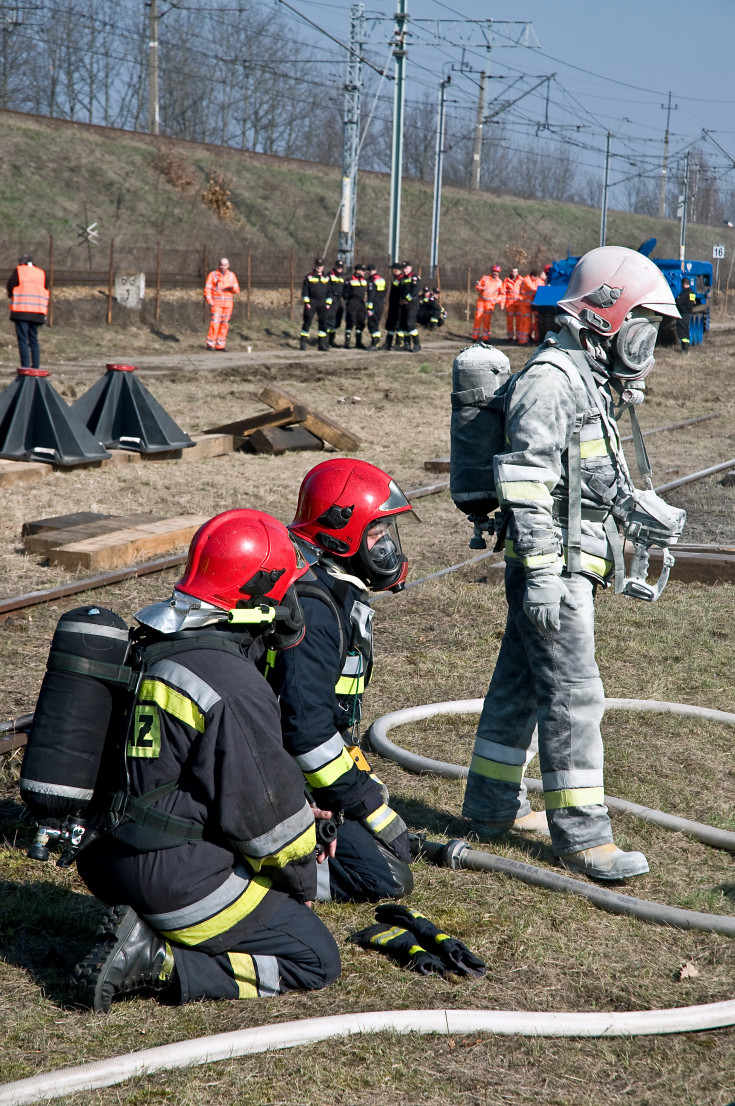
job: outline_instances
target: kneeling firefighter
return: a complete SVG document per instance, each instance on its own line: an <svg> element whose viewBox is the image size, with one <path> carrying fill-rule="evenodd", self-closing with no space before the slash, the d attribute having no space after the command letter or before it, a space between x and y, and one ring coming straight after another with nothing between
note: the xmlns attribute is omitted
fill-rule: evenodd
<svg viewBox="0 0 735 1106"><path fill-rule="evenodd" d="M409 501L386 473L365 461L338 457L318 464L302 481L295 518L288 528L312 571L296 585L306 624L306 636L296 649L277 653L268 677L280 699L283 743L301 769L320 823L328 813L337 821L336 837L318 871L318 899L369 901L407 894L413 887L407 829L402 819L387 803L387 794L356 745L363 689L370 680L373 664L372 617L367 590L400 590L407 574L407 560L401 550L396 517L412 510Z"/></svg>
<svg viewBox="0 0 735 1106"><path fill-rule="evenodd" d="M292 647L304 636L303 618L293 585L308 569L284 526L270 515L255 510L230 510L205 523L192 539L186 568L170 600L146 607L135 616L141 627L132 632L127 667L136 673L134 701L118 763L117 792L104 818L86 834L77 857L78 870L89 890L104 903L115 904L104 919L97 944L74 970L73 993L78 1003L107 1012L114 997L152 989L181 1004L203 998L250 998L324 987L340 975L339 953L330 932L308 907L316 895L317 873L315 819L304 794L303 777L282 745L277 700L253 662L259 651ZM81 612L65 632L86 635ZM86 668L74 660L62 662L78 673Z"/></svg>
<svg viewBox="0 0 735 1106"><path fill-rule="evenodd" d="M643 399L644 380L651 369L660 315L678 316L670 288L658 268L642 254L620 247L601 247L580 258L558 309L559 334L549 334L522 371L512 376L492 358L483 380L480 362L492 352L473 346L455 361L452 495L476 524L474 545L478 537L478 514L500 505L495 527L499 542L505 538L507 625L479 723L463 808L479 838L488 840L510 829L539 829L542 816L531 811L522 777L535 749L536 727L546 815L554 853L567 868L603 880L618 880L648 872L647 859L639 852L623 852L614 845L603 788L603 747L600 730L605 698L595 658L593 600L597 588L614 582L616 590L646 600L658 599L673 561L668 547L678 540L686 515L656 496L634 406ZM635 489L626 465L615 418L626 408L630 412L637 459L648 489ZM662 547L665 567L656 587L646 581L649 546ZM635 544L631 575L626 577L618 525ZM494 433L479 435L477 427L486 418ZM464 361L471 369L469 383L461 380ZM475 476L467 447L474 447ZM617 410L612 393L622 397Z"/></svg>

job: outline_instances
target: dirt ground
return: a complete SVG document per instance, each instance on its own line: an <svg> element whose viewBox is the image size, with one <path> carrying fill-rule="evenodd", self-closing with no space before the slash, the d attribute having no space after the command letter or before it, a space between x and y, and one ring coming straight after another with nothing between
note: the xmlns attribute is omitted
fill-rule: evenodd
<svg viewBox="0 0 735 1106"><path fill-rule="evenodd" d="M343 942L349 932L373 920L369 906L319 908L343 950L343 977L329 992L259 1004L206 1003L177 1010L143 997L116 1007L109 1018L92 1018L67 1006L66 977L88 946L101 912L74 873L25 859L30 829L20 821L16 784L21 759L17 753L0 764L0 831L3 835L0 910L0 1077L6 1080L162 1043L274 1021L362 1010L451 1007L532 1010L640 1010L732 999L733 940L699 931L683 932L608 915L583 902L498 877L418 865L411 903L476 949L489 962L488 976L471 984L420 978ZM543 1040L481 1035L451 1038L364 1037L135 1080L116 1088L70 1096L68 1103L297 1104L371 1106L375 1103L558 1104L597 1102L728 1106L734 1096L735 1030L622 1040ZM290 329L269 322L221 355L206 354L193 332L147 352L143 331L54 336L51 382L68 402L82 394L101 374L105 360L137 364L139 378L185 430L192 433L266 410L257 395L273 382L361 436L360 456L384 468L408 491L446 479L425 470L424 461L448 456L451 365L464 333L461 317L416 354L297 351ZM0 596L7 597L64 583L74 575L22 552L21 529L25 521L76 511L213 514L234 506L259 507L288 522L302 475L327 453L297 453L276 457L238 452L197 462L151 461L59 472L31 485L0 488ZM408 705L483 696L503 630L504 603L496 557L376 604L378 669L365 703L368 720ZM603 593L598 604L599 658L608 696L668 699L735 711L732 663L735 587L671 584L659 604L647 605ZM608 793L735 830L731 728L613 712L605 724ZM721 326L687 356L661 350L640 417L644 430L711 413L712 420L647 438L656 486L735 457L735 332ZM652 871L626 892L654 901L735 917L732 856L619 814L613 822L619 844L645 849ZM0 625L0 666L4 688L0 718L14 718L33 709L54 624L62 612L93 598L131 620L137 608L170 592L176 569L23 611ZM415 500L421 523L401 527L413 580L469 558L469 526L444 492ZM396 805L412 827L437 836L462 836L462 782L409 774L377 758ZM735 486L720 474L666 496L688 512L687 541L735 544ZM454 763L468 763L475 718L462 716L396 731L398 743ZM494 852L549 867L543 847L510 839ZM507 347L514 368L523 364L523 350ZM14 371L3 366L0 385L10 382Z"/></svg>

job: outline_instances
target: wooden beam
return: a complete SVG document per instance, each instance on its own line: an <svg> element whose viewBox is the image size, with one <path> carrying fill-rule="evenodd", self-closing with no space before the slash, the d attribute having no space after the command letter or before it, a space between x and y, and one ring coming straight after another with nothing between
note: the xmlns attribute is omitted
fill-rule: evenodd
<svg viewBox="0 0 735 1106"><path fill-rule="evenodd" d="M51 562L73 569L111 569L130 564L139 558L163 553L189 543L199 527L208 520L208 516L187 515L157 521L68 544L51 551L49 555Z"/></svg>
<svg viewBox="0 0 735 1106"><path fill-rule="evenodd" d="M425 470L433 472L438 472L442 473L450 471L450 457L438 458L425 461L423 466Z"/></svg>
<svg viewBox="0 0 735 1106"><path fill-rule="evenodd" d="M266 427L256 431L243 441L256 452L278 455L291 451L304 450L321 450L324 446L322 439L313 434L302 425L293 425L284 427Z"/></svg>
<svg viewBox="0 0 735 1106"><path fill-rule="evenodd" d="M28 534L24 539L24 547L27 553L38 554L48 556L52 550L76 542L105 535L160 520L161 516L148 513L140 513L127 516L103 516L85 523L69 525L61 529L54 529Z"/></svg>
<svg viewBox="0 0 735 1106"><path fill-rule="evenodd" d="M55 516L24 522L22 526L21 534L24 539L30 535L67 529L74 526L88 524L103 519L110 518L109 514L83 511L70 514Z"/></svg>
<svg viewBox="0 0 735 1106"><path fill-rule="evenodd" d="M6 459L0 459L0 487L7 487L17 484L34 482L52 474L53 470L51 465L38 462L23 462Z"/></svg>
<svg viewBox="0 0 735 1106"><path fill-rule="evenodd" d="M308 413L301 424L310 432L341 451L351 452L359 448L361 439L345 428L331 419L315 411L308 404L302 404L300 400L272 385L268 385L259 395L259 399L275 410L280 409L288 405L303 406Z"/></svg>
<svg viewBox="0 0 735 1106"><path fill-rule="evenodd" d="M713 553L703 554L684 551L674 546L671 550L675 558L675 564L671 570L670 579L687 583L703 583L708 584L735 583L735 552L728 554ZM653 581L661 570L662 558L654 548L650 556L650 564L649 579Z"/></svg>
<svg viewBox="0 0 735 1106"><path fill-rule="evenodd" d="M279 409L266 412L207 430L206 434L223 433L239 438L245 438L255 431L266 427L286 425L292 423L301 423L307 417L308 411L302 404L286 404Z"/></svg>

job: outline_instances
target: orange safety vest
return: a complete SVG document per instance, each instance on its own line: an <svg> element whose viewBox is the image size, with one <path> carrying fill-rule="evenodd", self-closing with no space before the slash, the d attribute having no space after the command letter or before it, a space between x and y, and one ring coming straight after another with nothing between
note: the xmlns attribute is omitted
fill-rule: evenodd
<svg viewBox="0 0 735 1106"><path fill-rule="evenodd" d="M19 283L13 290L9 306L12 313L31 313L46 316L48 311L49 293L45 286L45 271L38 266L27 264L17 266Z"/></svg>
<svg viewBox="0 0 735 1106"><path fill-rule="evenodd" d="M479 294L479 298L488 304L494 306L498 304L502 307L504 302L503 283L499 278L486 274L481 277L475 287Z"/></svg>
<svg viewBox="0 0 735 1106"><path fill-rule="evenodd" d="M515 279L510 276L506 277L503 283L503 287L506 306L515 303L522 278L519 274Z"/></svg>
<svg viewBox="0 0 735 1106"><path fill-rule="evenodd" d="M204 293L208 303L223 302L228 299L231 303L233 295L240 292L239 283L234 273L229 269L224 275L217 269L209 273L206 283Z"/></svg>
<svg viewBox="0 0 735 1106"><path fill-rule="evenodd" d="M521 278L517 294L517 302L531 304L534 298L537 286L536 279L528 275Z"/></svg>

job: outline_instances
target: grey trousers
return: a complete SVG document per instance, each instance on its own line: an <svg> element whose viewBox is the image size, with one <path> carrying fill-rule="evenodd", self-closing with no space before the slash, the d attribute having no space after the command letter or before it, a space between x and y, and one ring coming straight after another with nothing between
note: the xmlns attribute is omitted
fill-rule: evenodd
<svg viewBox="0 0 735 1106"><path fill-rule="evenodd" d="M595 658L594 627L594 583L578 573L563 578L578 606L578 611L561 604L561 630L545 634L537 629L522 610L526 574L523 568L507 566L505 578L508 616L500 651L479 722L463 807L464 816L482 822L512 820L530 812L523 774L536 749L536 729L546 811L555 855L559 855L612 842L611 824L604 803L603 752L600 724L604 711L604 692Z"/></svg>

